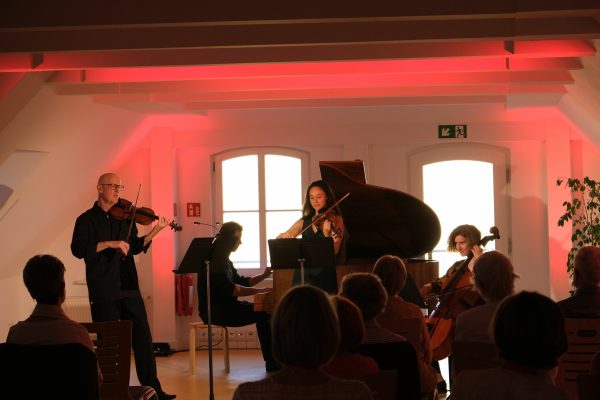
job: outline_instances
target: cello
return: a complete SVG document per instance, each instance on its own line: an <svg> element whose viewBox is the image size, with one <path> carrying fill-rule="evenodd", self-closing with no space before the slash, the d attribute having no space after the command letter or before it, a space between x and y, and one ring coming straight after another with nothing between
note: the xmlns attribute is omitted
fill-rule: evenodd
<svg viewBox="0 0 600 400"><path fill-rule="evenodd" d="M471 250L467 258L450 278L444 284L440 293L436 295L438 298L438 302L436 306L432 311L427 321L430 333L430 340L434 360L440 360L445 358L450 354L453 337L454 320L460 313L477 305L481 300L480 294L472 290L472 284L471 280L472 274L468 266L474 256ZM495 226L490 229L491 235L483 237L476 245L484 246L491 240L500 239L499 229Z"/></svg>

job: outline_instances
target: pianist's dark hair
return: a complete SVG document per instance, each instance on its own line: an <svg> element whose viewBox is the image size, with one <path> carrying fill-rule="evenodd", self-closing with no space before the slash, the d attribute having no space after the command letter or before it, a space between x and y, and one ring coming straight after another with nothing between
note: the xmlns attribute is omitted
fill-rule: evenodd
<svg viewBox="0 0 600 400"><path fill-rule="evenodd" d="M311 217L315 215L315 211L311 205L309 191L314 187L318 187L323 190L326 195L327 199L326 205L325 209L329 209L336 201L335 197L330 187L326 182L322 180L318 180L311 183L308 187L306 191L303 209L303 217ZM336 215L341 215L341 211L337 205L334 209Z"/></svg>
<svg viewBox="0 0 600 400"><path fill-rule="evenodd" d="M223 237L233 237L236 232L241 230L242 232L243 228L239 223L232 221L230 221L223 224L222 225L219 231L218 236Z"/></svg>

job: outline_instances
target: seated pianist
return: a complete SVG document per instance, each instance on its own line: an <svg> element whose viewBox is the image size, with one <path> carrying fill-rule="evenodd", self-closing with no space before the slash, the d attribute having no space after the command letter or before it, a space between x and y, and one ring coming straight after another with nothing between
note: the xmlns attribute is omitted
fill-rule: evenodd
<svg viewBox="0 0 600 400"><path fill-rule="evenodd" d="M258 337L260 342L266 371L271 372L278 370L279 366L274 360L271 353L270 315L262 311L255 311L253 303L238 300L238 296L247 296L270 292L272 288L256 288L252 287L271 275L271 269L267 267L263 273L252 277L246 277L240 276L229 257L242 244L242 226L235 222L228 222L223 224L214 242L214 250L210 265L211 322L217 325L229 327L240 327L256 323ZM198 275L198 286L199 314L203 321L207 322L208 318L206 266L203 266Z"/></svg>

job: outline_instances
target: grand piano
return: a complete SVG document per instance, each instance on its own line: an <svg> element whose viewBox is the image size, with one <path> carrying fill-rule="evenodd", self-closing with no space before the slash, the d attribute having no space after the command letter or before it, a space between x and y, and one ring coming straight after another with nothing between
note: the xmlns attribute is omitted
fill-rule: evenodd
<svg viewBox="0 0 600 400"><path fill-rule="evenodd" d="M439 241L441 231L439 220L433 210L419 199L400 191L368 184L366 182L363 161L320 161L321 178L330 185L336 199L342 198L347 192L351 194L339 204L348 236L345 243L347 260L337 268L338 283L344 275L350 272L370 272L376 259L385 254L395 255L404 259L408 271L417 287L433 280L438 276L438 261L416 258L430 252ZM273 277L273 292L255 296L255 310L272 312L285 293L291 286L293 270L274 270Z"/></svg>

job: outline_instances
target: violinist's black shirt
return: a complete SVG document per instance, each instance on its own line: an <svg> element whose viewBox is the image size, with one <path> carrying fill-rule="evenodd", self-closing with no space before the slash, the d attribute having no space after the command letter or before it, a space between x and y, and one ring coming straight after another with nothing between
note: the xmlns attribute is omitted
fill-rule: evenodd
<svg viewBox="0 0 600 400"><path fill-rule="evenodd" d="M93 206L78 217L75 224L71 245L72 254L79 259L84 259L86 267L86 277L90 301L100 303L118 300L122 296L122 292L133 291L139 291L137 272L133 256L143 251L146 252L152 242L143 247L144 237L138 237L135 222L133 225L130 240L130 253L125 257L116 249L109 248L100 252L96 252L97 244L104 241L126 240L130 224L130 220L115 220L110 214L106 212L95 202Z"/></svg>

